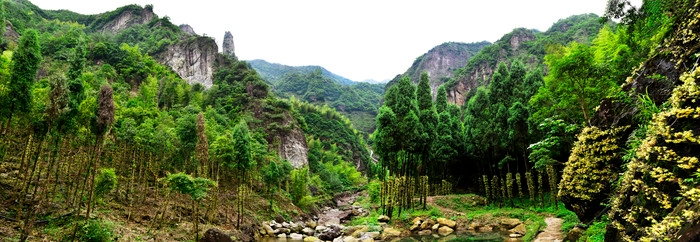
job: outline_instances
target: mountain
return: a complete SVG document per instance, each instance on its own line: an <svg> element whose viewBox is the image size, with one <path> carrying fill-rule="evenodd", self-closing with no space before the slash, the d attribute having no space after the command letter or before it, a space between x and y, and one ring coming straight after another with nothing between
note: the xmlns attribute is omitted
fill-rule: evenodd
<svg viewBox="0 0 700 242"><path fill-rule="evenodd" d="M430 84L433 97L434 99L438 87L450 79L458 68L462 67L474 56L491 43L484 41L475 43L464 43L450 42L444 43L433 48L426 53L417 58L406 72L397 76L387 84L387 88L396 83L403 76L409 76L413 83L417 83L422 72L427 72L430 78Z"/></svg>
<svg viewBox="0 0 700 242"><path fill-rule="evenodd" d="M198 35L191 27L173 25L168 18L154 14L152 5L129 5L100 14L85 15L66 10L43 10L26 0L0 1L0 37L0 140L0 238L21 241L50 241L73 240L83 241L198 240L200 222L221 227L236 224L250 228L269 220L306 214L321 204L329 204L338 193L355 189L367 181L359 169L366 169L366 175L372 176L373 167L364 138L345 117L330 108L278 97L271 92L272 88L247 62L236 59L231 37L226 54L218 53L218 46L212 38ZM135 227L136 222L158 227L173 228L171 232L146 232ZM352 92L344 92L336 100L353 100ZM48 222L53 232L43 230ZM362 88L360 84L341 86Z"/></svg>
<svg viewBox="0 0 700 242"><path fill-rule="evenodd" d="M565 45L572 41L586 43L590 42L604 24L600 21L600 17L594 14L583 14L573 16L560 20L554 24L545 32L530 29L518 28L507 34L491 45L486 46L463 66L455 71L454 75L446 84L449 103L454 103L461 106L468 98L469 93L477 87L487 85L499 62L510 62L516 58L526 64L529 69L538 68L542 65L546 46L552 44ZM609 22L605 24L613 24Z"/></svg>
<svg viewBox="0 0 700 242"><path fill-rule="evenodd" d="M274 63L270 63L264 60L258 60L253 60L247 61L251 66L254 69L260 74L263 79L269 83L274 84L286 74L290 73L294 73L307 74L313 72L317 69L320 69L323 76L327 77L336 82L342 85L351 85L355 83L355 82L351 80L333 73L322 67L318 66L289 66L281 64Z"/></svg>
<svg viewBox="0 0 700 242"><path fill-rule="evenodd" d="M352 85L342 85L327 75L323 74L322 69L318 68L309 73L297 72L284 73L277 81L272 84L272 91L281 97L288 98L293 96L303 101L322 106L326 105L336 109L337 111L346 116L351 120L353 125L365 134L369 134L373 132L376 126L374 119L377 113L384 89L384 84L374 84L359 82Z"/></svg>

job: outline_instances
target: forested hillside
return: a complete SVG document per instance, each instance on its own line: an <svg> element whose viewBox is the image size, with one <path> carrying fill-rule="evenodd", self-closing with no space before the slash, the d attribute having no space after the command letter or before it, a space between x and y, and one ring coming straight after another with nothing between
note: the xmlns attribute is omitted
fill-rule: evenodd
<svg viewBox="0 0 700 242"><path fill-rule="evenodd" d="M450 42L415 60L414 67L387 86L339 81L319 68L287 71L285 67L263 64L261 74L230 51L223 55L212 38L184 31L153 11L154 6L129 5L101 14L85 15L65 10L43 10L26 0L0 0L0 141L0 241L248 241L268 239L318 241L470 240L665 241L699 241L700 113L700 2L693 0L644 0L642 6L632 6L628 0L609 0L604 17L586 13L560 20L544 33L519 27L492 44L482 42L466 46ZM453 65L424 68L447 58L462 64L451 77L432 75L452 70Z"/></svg>
<svg viewBox="0 0 700 242"><path fill-rule="evenodd" d="M261 60L253 60L248 62L261 76L264 80L271 84L272 92L283 98L295 97L300 100L322 106L326 105L337 110L341 114L349 118L354 127L361 131L365 138L376 129L375 117L384 91L384 85L361 82L355 82L331 72L320 66L307 66L295 67L272 63Z"/></svg>
<svg viewBox="0 0 700 242"><path fill-rule="evenodd" d="M328 202L336 194L358 186L366 179L355 167L368 167L370 160L363 137L338 113L295 100L281 99L270 93L270 88L248 64L231 56L218 53L213 39L186 33L169 21L154 14L151 6L129 5L110 12L94 15L83 15L65 10L53 11L43 10L24 0L1 1L4 23L0 67L0 142L0 221L0 237L16 240L74 240L99 241L117 239L131 241L157 237L164 240L193 240L201 235L200 222L212 226L233 226L242 230L264 219L297 216ZM329 122L325 130L316 129L318 122ZM309 192L310 187L322 189Z"/></svg>

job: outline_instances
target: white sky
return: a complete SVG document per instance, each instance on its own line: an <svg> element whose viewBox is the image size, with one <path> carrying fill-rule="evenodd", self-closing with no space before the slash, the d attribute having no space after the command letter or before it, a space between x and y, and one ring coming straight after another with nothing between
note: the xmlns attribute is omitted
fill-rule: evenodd
<svg viewBox="0 0 700 242"><path fill-rule="evenodd" d="M113 10L120 6L133 3L141 5L152 4L158 17L169 16L174 25L190 24L197 34L213 37L220 46L225 31L231 31L234 37L236 55L242 60L263 59L269 62L295 66L308 65L320 65L332 72L356 81L371 79L379 81L389 79L406 71L415 59L435 46L445 42L476 42L484 40L493 42L515 28L522 27L546 31L555 21L575 14L590 13L603 14L607 0L433 0L429 1L349 0L338 1L324 0L265 0L231 1L199 0L194 1L151 0L29 0L43 9L65 9L84 14L94 14Z"/></svg>

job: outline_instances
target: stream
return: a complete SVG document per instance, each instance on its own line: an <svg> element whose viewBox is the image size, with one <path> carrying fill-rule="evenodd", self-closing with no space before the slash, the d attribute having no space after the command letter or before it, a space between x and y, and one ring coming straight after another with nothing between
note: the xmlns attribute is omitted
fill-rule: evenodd
<svg viewBox="0 0 700 242"><path fill-rule="evenodd" d="M358 196L367 196L366 192L358 192L356 193L343 195L336 198L336 205L334 208L328 207L321 209L316 221L318 225L327 227L336 226L344 227L345 220L355 216L366 216L370 212L358 207L352 205ZM441 236L435 233L431 235L419 235L414 233L409 236L397 238L389 239L391 241L418 241L422 242L433 241L492 241L496 242L507 241L522 241L522 239L513 239L508 237L508 234L496 231L490 232L456 231L452 234L447 236ZM272 237L263 237L258 241L270 242L304 241L301 239L292 239L288 237L284 238ZM345 234L333 240L340 242L347 241L358 242L362 240L355 238L348 238L349 234ZM318 231L315 235L318 236Z"/></svg>

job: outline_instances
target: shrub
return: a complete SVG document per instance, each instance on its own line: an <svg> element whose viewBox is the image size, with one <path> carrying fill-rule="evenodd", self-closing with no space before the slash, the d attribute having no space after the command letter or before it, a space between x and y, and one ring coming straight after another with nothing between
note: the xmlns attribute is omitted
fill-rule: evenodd
<svg viewBox="0 0 700 242"><path fill-rule="evenodd" d="M114 236L111 225L100 220L89 220L81 229L80 241L91 242L97 242L112 241Z"/></svg>

